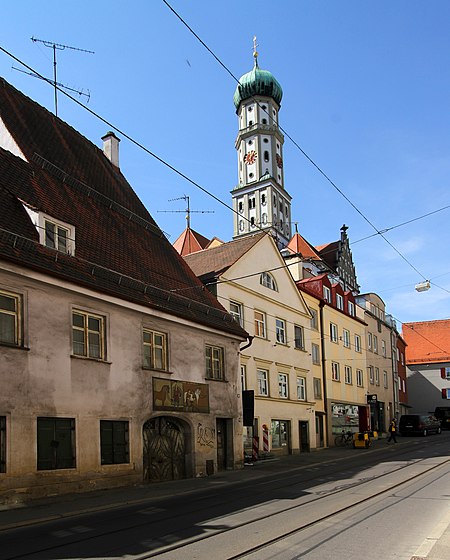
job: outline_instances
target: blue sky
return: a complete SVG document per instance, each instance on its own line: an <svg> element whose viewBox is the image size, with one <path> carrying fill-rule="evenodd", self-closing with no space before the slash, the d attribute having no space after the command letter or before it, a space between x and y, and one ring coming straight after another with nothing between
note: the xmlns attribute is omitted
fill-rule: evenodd
<svg viewBox="0 0 450 560"><path fill-rule="evenodd" d="M360 241L375 232L363 215L380 231L450 205L450 32L450 3L446 0L327 0L261 0L255 1L168 0L172 6L237 78L251 69L253 36L257 36L260 67L272 71L284 90L279 123L361 212L357 212L287 138L284 147L285 187L293 198L292 213L301 234L315 246L339 239L341 225L347 224L361 292L377 292L398 322L450 318L450 208L384 234L404 259L379 235ZM57 52L58 80L69 87L91 91L88 106L230 206L232 189L237 181L237 158L234 146L238 125L232 98L237 83L199 42L161 0L143 1L29 1L3 3L0 45L39 72L51 78L53 70L52 49L29 39L33 37L93 51L94 55L67 49ZM120 168L157 222L173 243L185 226L184 200L170 200L189 195L191 209L211 212L192 214L191 227L208 237L217 236L226 241L232 238L233 221L231 211L123 138L120 145ZM0 51L0 74L17 88L53 112L53 90L48 84L11 68L21 66ZM58 115L99 146L108 127L73 102L59 94ZM432 289L418 294L413 287L424 279L431 279Z"/></svg>

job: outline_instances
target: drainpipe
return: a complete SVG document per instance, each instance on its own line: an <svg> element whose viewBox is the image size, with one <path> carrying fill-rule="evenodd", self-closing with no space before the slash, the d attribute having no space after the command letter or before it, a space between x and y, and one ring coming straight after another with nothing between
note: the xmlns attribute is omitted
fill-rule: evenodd
<svg viewBox="0 0 450 560"><path fill-rule="evenodd" d="M325 343L323 317L323 310L325 303L322 301L319 302L320 330L321 347L322 365L322 377L324 406L326 426L325 433L324 432L326 446L329 446L328 428L328 417L329 419L328 408L326 370Z"/></svg>
<svg viewBox="0 0 450 560"><path fill-rule="evenodd" d="M247 341L248 339L248 343L244 345L244 346L239 349L240 352L251 346L254 338L254 336L248 336Z"/></svg>

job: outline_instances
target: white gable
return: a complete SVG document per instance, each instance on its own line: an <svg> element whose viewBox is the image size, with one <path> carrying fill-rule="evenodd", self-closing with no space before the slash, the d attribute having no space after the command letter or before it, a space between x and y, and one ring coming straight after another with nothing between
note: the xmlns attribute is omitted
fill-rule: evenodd
<svg viewBox="0 0 450 560"><path fill-rule="evenodd" d="M9 131L0 116L0 147L6 150L19 157L25 161L27 161L25 157L19 147L14 140Z"/></svg>

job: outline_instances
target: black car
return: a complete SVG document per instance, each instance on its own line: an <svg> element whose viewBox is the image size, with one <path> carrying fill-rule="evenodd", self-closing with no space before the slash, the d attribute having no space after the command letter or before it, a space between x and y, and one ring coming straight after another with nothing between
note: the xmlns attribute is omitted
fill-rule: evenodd
<svg viewBox="0 0 450 560"><path fill-rule="evenodd" d="M402 436L411 435L421 435L426 436L432 433L441 434L441 425L439 420L432 414L409 414L400 416L399 431Z"/></svg>
<svg viewBox="0 0 450 560"><path fill-rule="evenodd" d="M440 421L442 430L450 430L450 407L446 407L440 406L441 407L436 407L435 412L435 417Z"/></svg>

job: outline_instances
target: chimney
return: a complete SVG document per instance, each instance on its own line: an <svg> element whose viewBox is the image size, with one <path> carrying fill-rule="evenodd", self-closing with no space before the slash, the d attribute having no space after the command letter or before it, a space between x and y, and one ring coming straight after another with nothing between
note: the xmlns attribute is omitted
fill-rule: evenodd
<svg viewBox="0 0 450 560"><path fill-rule="evenodd" d="M102 137L103 143L103 151L105 155L111 162L111 163L117 167L119 167L119 145L120 139L112 131L108 131L106 135Z"/></svg>

